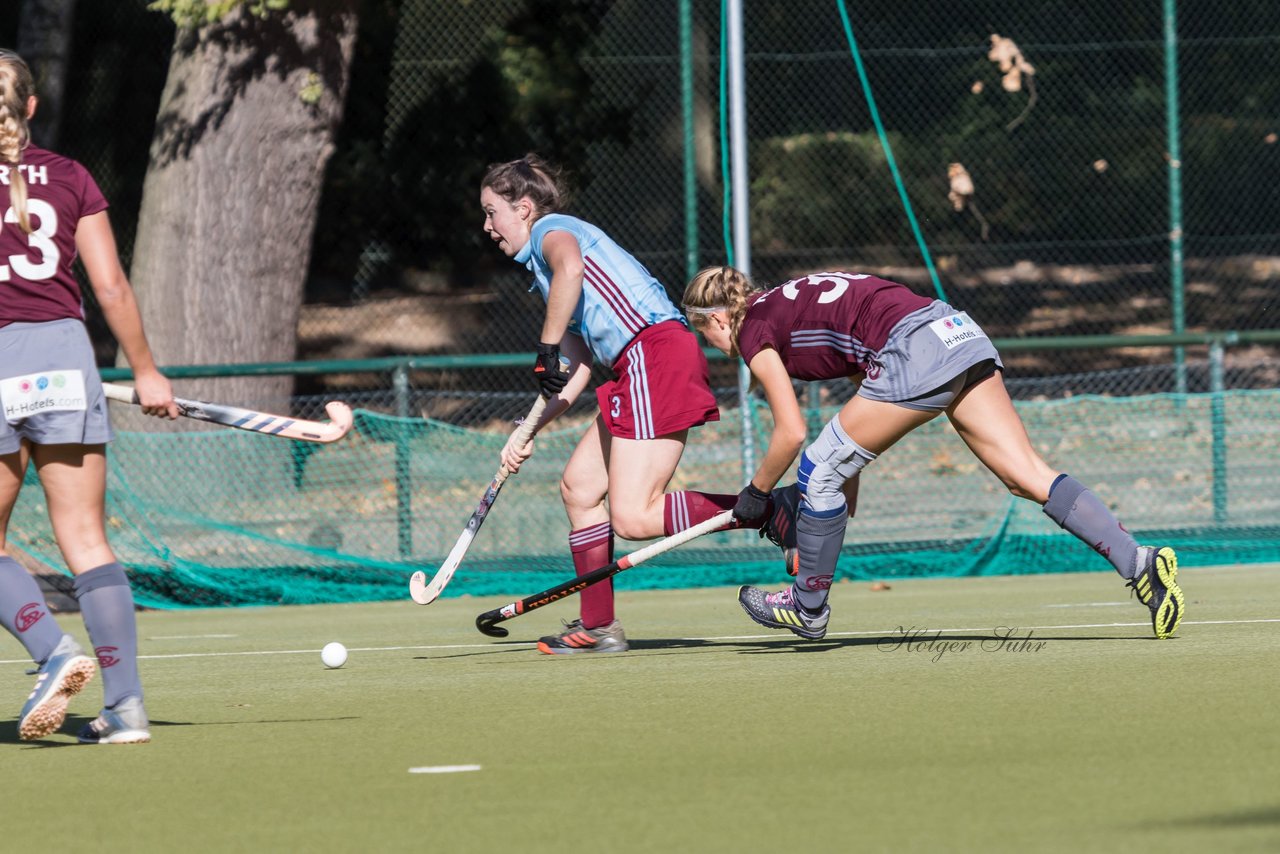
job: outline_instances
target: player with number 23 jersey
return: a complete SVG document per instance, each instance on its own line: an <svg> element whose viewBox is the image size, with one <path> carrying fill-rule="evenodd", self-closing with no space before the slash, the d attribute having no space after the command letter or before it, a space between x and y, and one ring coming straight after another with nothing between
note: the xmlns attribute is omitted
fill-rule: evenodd
<svg viewBox="0 0 1280 854"><path fill-rule="evenodd" d="M37 680L18 717L18 734L22 740L42 739L63 727L69 699L101 670L105 698L100 715L79 730L79 742L97 744L139 743L151 740L138 669L135 611L129 578L108 544L105 528L106 445L112 433L94 352L85 327L81 292L71 264L79 258L108 326L132 370L139 401L147 415L178 417L169 382L157 370L131 287L121 266L106 211L108 204L87 170L75 161L33 145L28 124L38 105L31 70L18 54L0 48L0 288L0 622L24 647L36 665ZM30 462L39 476L54 536L74 582L74 591L97 658L97 667L72 636L63 632L31 575L3 550L7 524Z"/></svg>

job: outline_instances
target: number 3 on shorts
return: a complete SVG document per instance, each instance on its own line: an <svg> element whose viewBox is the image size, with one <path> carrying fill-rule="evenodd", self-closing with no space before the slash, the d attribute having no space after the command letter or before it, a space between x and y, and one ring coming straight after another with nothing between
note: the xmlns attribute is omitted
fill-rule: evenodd
<svg viewBox="0 0 1280 854"><path fill-rule="evenodd" d="M620 395L614 395L610 397L611 405L611 416L616 419L620 416L621 399Z"/></svg>

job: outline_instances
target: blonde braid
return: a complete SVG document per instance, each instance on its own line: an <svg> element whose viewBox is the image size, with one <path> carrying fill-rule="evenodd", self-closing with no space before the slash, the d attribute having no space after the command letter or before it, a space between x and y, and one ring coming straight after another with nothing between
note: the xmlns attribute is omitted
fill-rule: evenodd
<svg viewBox="0 0 1280 854"><path fill-rule="evenodd" d="M0 48L0 161L9 165L9 185L10 207L16 214L20 228L29 235L32 231L28 210L28 196L26 183L19 168L22 152L30 142L30 133L27 117L27 102L34 93L34 82L28 66L16 53Z"/></svg>
<svg viewBox="0 0 1280 854"><path fill-rule="evenodd" d="M730 327L732 348L729 356L738 356L737 344L739 332L752 296L759 291L746 274L730 266L708 267L698 272L687 286L682 303L692 327L699 328L705 315L712 311L724 311Z"/></svg>

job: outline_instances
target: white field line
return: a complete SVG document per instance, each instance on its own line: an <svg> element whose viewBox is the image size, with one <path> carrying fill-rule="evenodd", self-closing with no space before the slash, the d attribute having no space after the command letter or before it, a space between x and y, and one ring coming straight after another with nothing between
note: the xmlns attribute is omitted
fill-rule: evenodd
<svg viewBox="0 0 1280 854"><path fill-rule="evenodd" d="M1077 603L1051 604L1042 606L1048 608L1063 608L1086 607L1106 607L1129 606L1133 604L1132 602L1093 602L1091 603Z"/></svg>
<svg viewBox="0 0 1280 854"><path fill-rule="evenodd" d="M195 635L150 636L145 640L164 640L203 639L227 639L239 637L234 634L197 634Z"/></svg>
<svg viewBox="0 0 1280 854"><path fill-rule="evenodd" d="M481 770L480 764L471 764L469 765L457 765L435 766L412 767L408 769L408 773L415 774L441 774L477 771Z"/></svg>
<svg viewBox="0 0 1280 854"><path fill-rule="evenodd" d="M430 651L439 650L515 648L536 646L536 642L522 642L426 645L349 648L350 652ZM231 652L201 652L169 654L140 655L138 659L155 660L193 658L278 655L319 655L320 649L307 649L264 650ZM1017 626L1018 631L1033 631L1140 627L1149 628L1150 621L1082 624ZM764 634L671 639L698 642L759 640L766 639L789 639L788 635L772 633ZM1239 625L1280 623L1280 618L1260 618L1262 619L1229 620L1182 621L1181 626L1203 625ZM892 638L901 631L901 626L890 629L836 632L828 632L827 637L879 636ZM993 626L938 628L928 627L926 631L951 633L966 632L974 633L991 631ZM29 659L0 660L0 665L13 664L32 665Z"/></svg>

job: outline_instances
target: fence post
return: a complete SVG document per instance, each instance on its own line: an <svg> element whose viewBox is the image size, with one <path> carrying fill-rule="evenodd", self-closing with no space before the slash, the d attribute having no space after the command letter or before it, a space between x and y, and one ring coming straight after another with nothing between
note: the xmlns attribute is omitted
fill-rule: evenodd
<svg viewBox="0 0 1280 854"><path fill-rule="evenodd" d="M1222 339L1214 338L1209 347L1211 407L1212 453L1213 482L1212 489L1214 522L1219 523L1227 522L1227 460L1224 385L1224 345Z"/></svg>
<svg viewBox="0 0 1280 854"><path fill-rule="evenodd" d="M695 128L692 20L692 0L679 0L679 30L681 110L683 133L683 165L686 261L686 280L692 278L698 269L699 248L697 214L697 173L695 147Z"/></svg>
<svg viewBox="0 0 1280 854"><path fill-rule="evenodd" d="M1168 150L1169 240L1171 291L1172 331L1175 335L1185 332L1184 271L1181 169L1176 6L1175 0L1163 0L1166 113L1166 129ZM1180 395L1188 392L1185 348L1178 346L1174 348L1176 389Z"/></svg>
<svg viewBox="0 0 1280 854"><path fill-rule="evenodd" d="M413 548L412 534L411 457L407 433L407 423L403 421L396 427L395 452L395 478L397 505L397 534L399 553L403 559L411 556ZM393 371L393 389L397 416L402 419L410 418L410 395L408 365L400 364Z"/></svg>
<svg viewBox="0 0 1280 854"><path fill-rule="evenodd" d="M728 88L730 137L729 142L732 232L732 239L728 254L730 263L747 276L751 276L751 253L749 219L749 183L747 165L746 112L747 106L743 35L743 0L728 0L724 8L727 43ZM742 448L743 482L748 481L756 472L753 422L749 398L750 372L745 363L740 363L738 371L740 408L742 419Z"/></svg>

